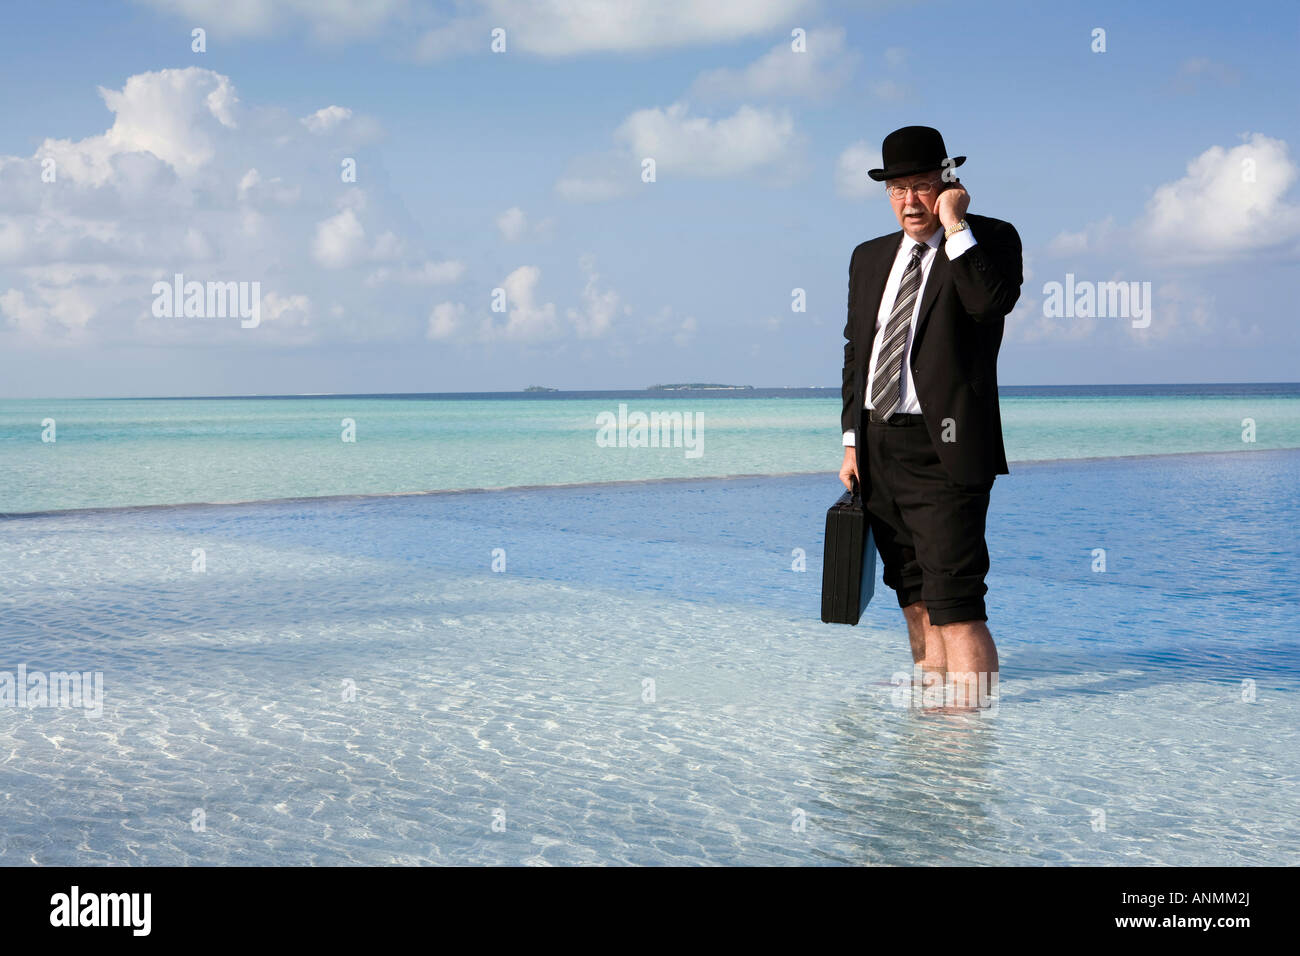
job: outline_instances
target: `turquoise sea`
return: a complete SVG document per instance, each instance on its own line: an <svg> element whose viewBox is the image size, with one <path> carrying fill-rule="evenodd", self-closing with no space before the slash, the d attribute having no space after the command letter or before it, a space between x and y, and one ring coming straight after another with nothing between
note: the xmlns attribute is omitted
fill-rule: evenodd
<svg viewBox="0 0 1300 956"><path fill-rule="evenodd" d="M65 864L733 864L1294 865L1300 861L1300 638L1300 385L1002 390L1010 474L996 479L989 516L989 617L1003 667L996 714L929 717L898 692L911 664L898 604L882 582L857 628L818 619L824 510L839 496L839 397L835 391L719 396L616 392L593 395L0 401L0 705L7 674L100 674L100 706L0 706L0 865ZM596 415L670 407L702 415L702 455L689 459L682 448L601 448ZM343 418L355 420L356 442L340 441ZM40 441L45 418L55 419L56 442Z"/></svg>
<svg viewBox="0 0 1300 956"><path fill-rule="evenodd" d="M456 395L108 400L0 400L0 513L148 504L251 501L280 498L562 484L617 480L837 471L841 460L838 389L756 389L747 393L607 392ZM1300 385L1003 388L1000 402L1009 461L1300 447ZM698 458L682 447L602 447L597 441L601 413L617 417L622 404L628 413L677 412L691 415L699 434ZM1243 442L1244 420L1255 422L1254 442ZM345 420L353 421L355 441L343 441ZM52 419L55 442L42 440Z"/></svg>

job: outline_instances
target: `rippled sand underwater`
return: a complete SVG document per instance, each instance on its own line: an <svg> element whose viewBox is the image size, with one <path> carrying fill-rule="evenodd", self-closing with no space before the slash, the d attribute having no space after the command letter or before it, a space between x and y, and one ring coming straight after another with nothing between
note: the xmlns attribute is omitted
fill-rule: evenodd
<svg viewBox="0 0 1300 956"><path fill-rule="evenodd" d="M884 585L856 629L818 621L822 515L839 491L834 475L697 481L364 500L119 511L0 521L2 670L102 670L105 696L102 718L68 709L0 709L0 864L940 864L1295 864L1297 860L1297 570L1296 501L1300 453L1233 455L1021 466L995 484L990 520L990 618L1004 670L996 716L925 716L893 700L892 675L911 669L901 615ZM1093 547L1107 548L1108 571L1091 571ZM806 552L806 572L791 571L797 548ZM206 571L193 572L194 549L203 549ZM504 549L505 570L493 572L494 549Z"/></svg>

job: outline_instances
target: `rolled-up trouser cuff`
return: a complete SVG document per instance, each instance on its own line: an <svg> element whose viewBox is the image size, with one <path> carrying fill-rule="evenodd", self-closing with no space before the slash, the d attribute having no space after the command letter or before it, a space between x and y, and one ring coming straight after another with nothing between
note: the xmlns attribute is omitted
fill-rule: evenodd
<svg viewBox="0 0 1300 956"><path fill-rule="evenodd" d="M988 620L985 600L981 597L972 597L939 601L931 600L926 602L920 583L913 586L903 586L896 589L896 595L900 608L905 608L924 601L931 625L935 626L973 620Z"/></svg>
<svg viewBox="0 0 1300 956"><path fill-rule="evenodd" d="M900 583L892 583L888 579L891 575L885 575L885 585L894 588L900 608L905 608L923 600L922 583L918 581L914 584L905 585Z"/></svg>
<svg viewBox="0 0 1300 956"><path fill-rule="evenodd" d="M986 607L983 598L967 598L963 600L939 602L926 602L926 607L931 624L936 626L975 620L987 621Z"/></svg>

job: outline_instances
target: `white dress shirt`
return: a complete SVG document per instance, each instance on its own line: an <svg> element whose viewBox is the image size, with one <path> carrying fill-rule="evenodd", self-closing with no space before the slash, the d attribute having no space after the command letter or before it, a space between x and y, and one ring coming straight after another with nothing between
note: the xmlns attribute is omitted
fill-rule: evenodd
<svg viewBox="0 0 1300 956"><path fill-rule="evenodd" d="M928 248L921 256L921 280L912 312L902 359L903 377L899 405L895 413L922 413L912 377L910 352L928 276L943 236L944 229L941 225L926 241ZM905 233L887 280L877 315L871 358L865 385L864 408L872 409L871 397L876 364L889 318L913 247L917 242ZM969 227L948 238L944 248L949 260L955 259L976 243ZM855 429L849 429L843 433L843 445L855 446Z"/></svg>

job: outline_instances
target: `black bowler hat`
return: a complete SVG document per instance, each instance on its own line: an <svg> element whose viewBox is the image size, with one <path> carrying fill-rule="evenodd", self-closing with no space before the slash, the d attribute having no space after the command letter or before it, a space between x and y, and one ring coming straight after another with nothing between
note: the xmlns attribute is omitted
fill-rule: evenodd
<svg viewBox="0 0 1300 956"><path fill-rule="evenodd" d="M896 130L885 137L882 147L882 158L885 168L868 170L868 174L873 180L881 181L908 176L941 168L948 157L942 136L936 129L924 126L908 126ZM961 166L966 156L952 157L952 166Z"/></svg>

